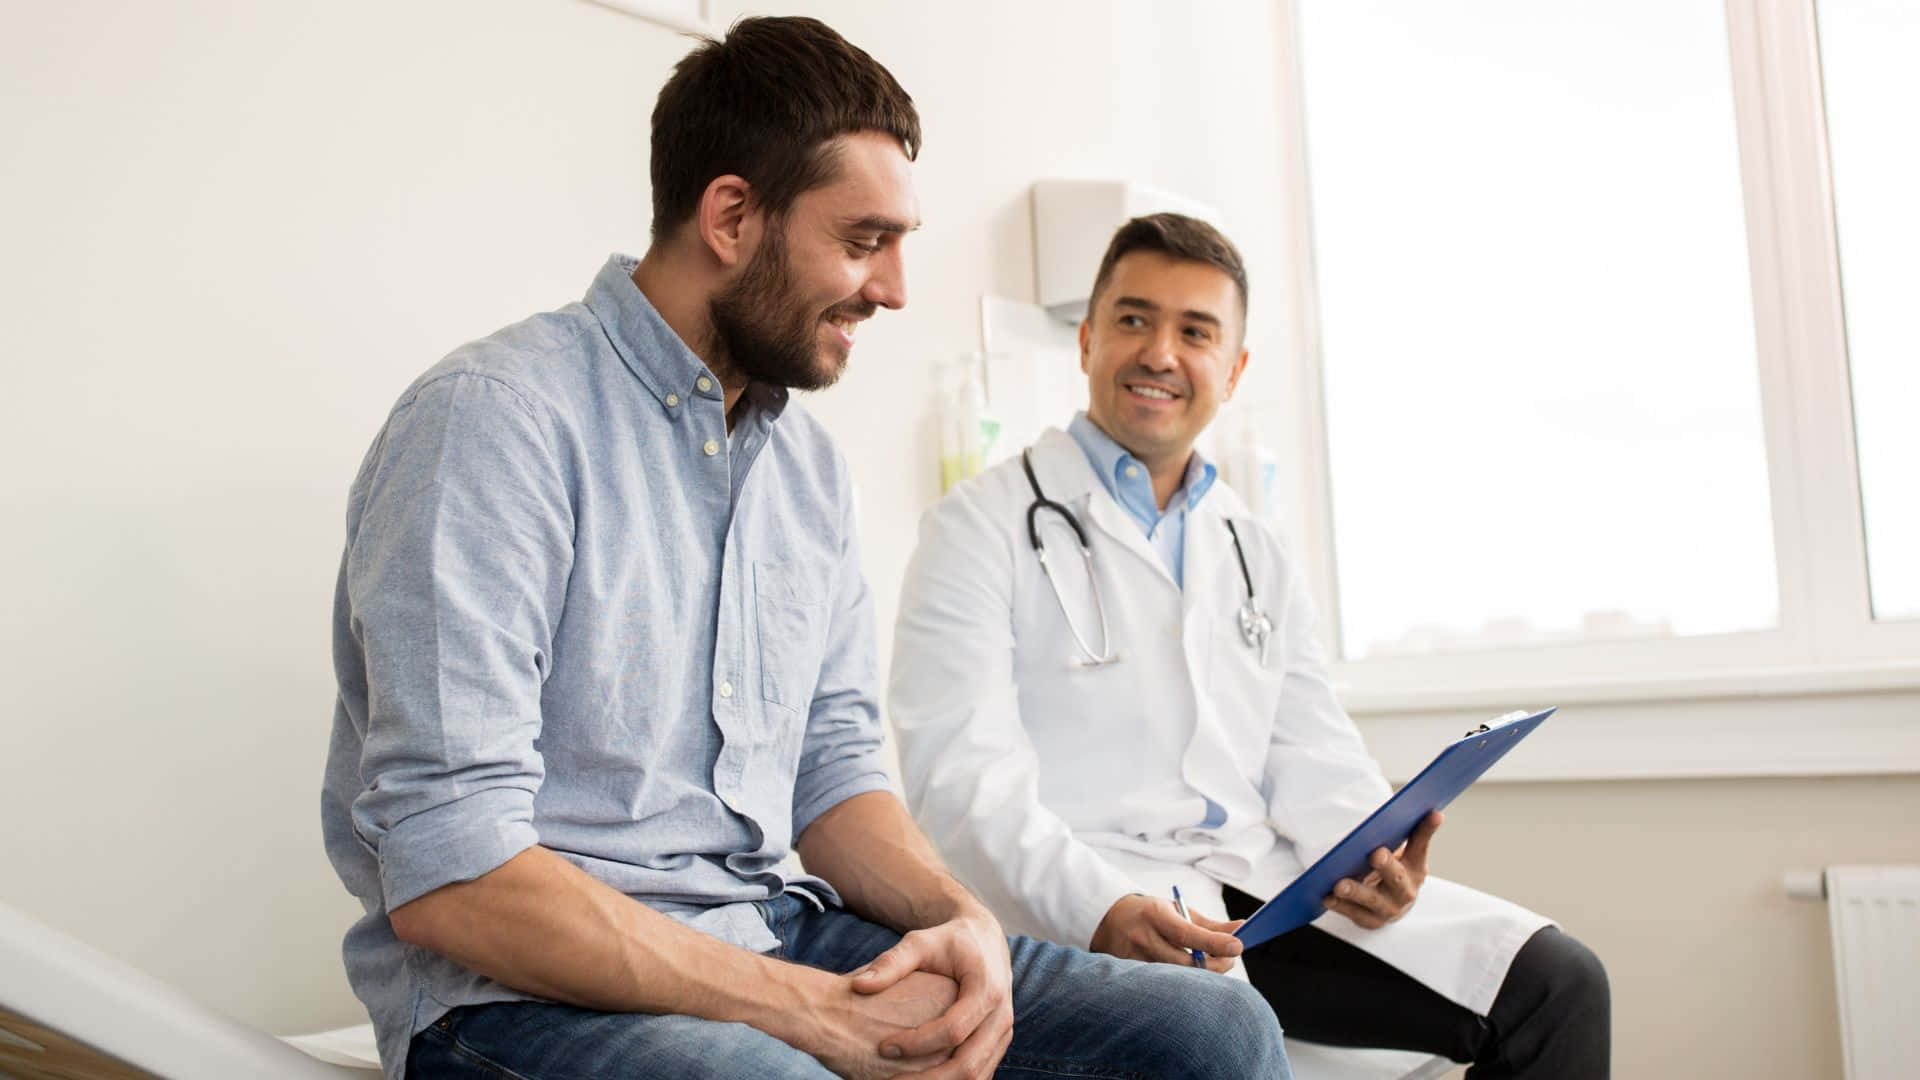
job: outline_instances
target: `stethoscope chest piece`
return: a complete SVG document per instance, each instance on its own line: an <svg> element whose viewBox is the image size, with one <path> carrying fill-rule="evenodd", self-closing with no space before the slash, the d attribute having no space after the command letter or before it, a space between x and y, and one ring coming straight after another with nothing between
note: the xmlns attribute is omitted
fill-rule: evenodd
<svg viewBox="0 0 1920 1080"><path fill-rule="evenodd" d="M1226 523L1233 541L1235 552L1247 594L1238 611L1238 623L1241 635L1246 645L1257 653L1260 665L1266 667L1268 646L1274 630L1274 624L1267 614L1256 605L1256 595L1243 547L1233 522L1230 518Z"/></svg>
<svg viewBox="0 0 1920 1080"><path fill-rule="evenodd" d="M1267 647L1274 629L1272 621L1265 612L1255 608L1250 597L1239 607L1238 619L1241 635L1247 646L1257 652L1262 666L1267 663Z"/></svg>

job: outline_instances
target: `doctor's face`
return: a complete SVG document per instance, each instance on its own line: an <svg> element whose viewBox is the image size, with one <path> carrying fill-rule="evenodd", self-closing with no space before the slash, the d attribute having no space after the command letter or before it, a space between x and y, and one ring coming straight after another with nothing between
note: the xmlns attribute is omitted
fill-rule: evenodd
<svg viewBox="0 0 1920 1080"><path fill-rule="evenodd" d="M1147 465L1185 463L1195 440L1231 394L1248 358L1242 346L1244 328L1236 284L1225 272L1207 263L1175 258L1157 251L1138 250L1121 257L1080 330L1081 365L1090 382L1089 418Z"/></svg>
<svg viewBox="0 0 1920 1080"><path fill-rule="evenodd" d="M861 132L834 139L835 178L798 196L780 216L767 218L759 245L737 276L711 300L709 314L718 342L731 365L752 380L804 390L824 389L844 371L859 325L881 308L899 309L907 302L901 241L920 221L906 153L896 139L877 132Z"/></svg>

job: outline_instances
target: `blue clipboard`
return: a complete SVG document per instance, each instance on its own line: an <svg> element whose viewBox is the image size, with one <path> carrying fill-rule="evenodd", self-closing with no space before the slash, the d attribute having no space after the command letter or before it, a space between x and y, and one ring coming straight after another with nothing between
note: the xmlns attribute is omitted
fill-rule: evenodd
<svg viewBox="0 0 1920 1080"><path fill-rule="evenodd" d="M1485 726L1447 746L1415 777L1288 886L1254 912L1235 933L1248 949L1310 922L1325 912L1323 901L1340 879L1361 877L1372 869L1368 857L1378 848L1396 849L1431 810L1443 809L1556 710L1552 708Z"/></svg>

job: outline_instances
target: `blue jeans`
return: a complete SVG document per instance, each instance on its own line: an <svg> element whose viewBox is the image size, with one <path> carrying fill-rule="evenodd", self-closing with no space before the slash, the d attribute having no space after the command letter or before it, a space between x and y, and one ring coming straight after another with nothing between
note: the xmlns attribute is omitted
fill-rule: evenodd
<svg viewBox="0 0 1920 1080"><path fill-rule="evenodd" d="M1066 1077L1110 1078L1114 1080L1250 1080L1289 1077L1277 1022L1270 1007L1248 983L1189 968L1132 962L1022 937L1010 939L1015 1032L996 1076L1018 1080ZM413 1038L407 1072L410 1078L470 1077L524 1080L739 1077L826 1080L832 1076L815 1058L749 1026L674 1015L605 1013L549 1003L517 1002L457 1008ZM784 895L761 906L782 946L771 955L839 973L855 971L898 941L898 934L840 910L817 911L804 900Z"/></svg>

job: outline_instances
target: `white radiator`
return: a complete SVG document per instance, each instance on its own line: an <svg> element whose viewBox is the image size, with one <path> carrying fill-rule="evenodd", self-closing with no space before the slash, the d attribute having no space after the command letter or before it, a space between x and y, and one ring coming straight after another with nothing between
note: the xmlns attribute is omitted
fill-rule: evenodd
<svg viewBox="0 0 1920 1080"><path fill-rule="evenodd" d="M1846 1080L1909 1080L1920 1075L1920 923L1920 866L1828 867L1818 884L1828 903ZM1790 882L1789 890L1801 896L1812 892L1796 882Z"/></svg>

